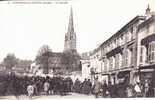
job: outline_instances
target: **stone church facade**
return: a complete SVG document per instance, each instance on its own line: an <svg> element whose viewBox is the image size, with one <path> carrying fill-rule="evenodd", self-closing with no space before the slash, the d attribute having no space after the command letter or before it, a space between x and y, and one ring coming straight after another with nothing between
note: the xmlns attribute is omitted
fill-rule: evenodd
<svg viewBox="0 0 155 100"><path fill-rule="evenodd" d="M71 75L73 73L81 71L82 68L80 60L80 56L77 51L76 46L76 33L74 32L73 17L73 12L71 7L70 12L69 21L67 33L65 35L64 44L64 48L63 52L45 52L45 53L41 55L44 56L43 61L44 59L46 63L45 65L41 64L37 65L31 66L32 67L36 67L32 69L35 69L30 71L33 72L34 75L42 75L47 74L52 75L56 75L60 74L65 76L66 75Z"/></svg>
<svg viewBox="0 0 155 100"><path fill-rule="evenodd" d="M77 51L76 46L76 33L74 32L73 15L73 11L71 7L70 12L69 21L67 33L65 34L64 45L64 51L62 52L52 52L50 58L49 58L50 60L48 68L49 66L49 74L68 74L75 71L79 71L81 70L80 65L80 57Z"/></svg>

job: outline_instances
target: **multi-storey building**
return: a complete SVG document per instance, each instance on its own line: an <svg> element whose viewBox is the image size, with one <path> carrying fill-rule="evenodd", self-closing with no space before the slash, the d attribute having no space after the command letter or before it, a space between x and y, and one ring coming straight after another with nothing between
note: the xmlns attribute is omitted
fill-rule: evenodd
<svg viewBox="0 0 155 100"><path fill-rule="evenodd" d="M103 80L101 75L102 69L102 62L100 61L101 55L101 51L100 47L98 47L90 53L90 70L91 80L94 81L94 79L98 77L98 78L101 82Z"/></svg>
<svg viewBox="0 0 155 100"><path fill-rule="evenodd" d="M140 23L144 21L145 17L143 16L137 16L130 21L117 32L107 40L100 46L101 50L101 55L102 55L100 60L103 62L102 66L104 70L102 74L108 76L108 81L112 82L112 84L118 83L119 81L119 79L133 80L133 70L136 69L136 50L137 32L137 28ZM132 81L127 82L128 83Z"/></svg>
<svg viewBox="0 0 155 100"><path fill-rule="evenodd" d="M86 79L90 79L91 78L90 67L90 53L88 52L84 53L81 54L81 58L80 62L81 60L82 70L82 80L84 81Z"/></svg>
<svg viewBox="0 0 155 100"><path fill-rule="evenodd" d="M139 73L141 68L142 70L142 66L146 66L146 61L149 62L149 66L153 66L153 59L155 59L154 54L154 39L152 34L154 34L155 30L154 15L151 14L153 14L148 7L146 10L146 15L141 16L137 16L130 21L118 31L107 40L101 44L98 48L94 50L90 57L90 65L93 70L94 68L94 72L99 74L97 75L100 76L106 81L110 81L112 84L116 84L122 81L126 82L128 84L134 84L138 79L138 82L140 77Z"/></svg>
<svg viewBox="0 0 155 100"><path fill-rule="evenodd" d="M154 80L155 74L155 12L150 12L149 6L148 9L146 11L146 20L138 26L138 32L137 49L137 66L139 66L140 75L140 79L141 79L143 83L146 79L148 80L154 84L155 82L155 78Z"/></svg>

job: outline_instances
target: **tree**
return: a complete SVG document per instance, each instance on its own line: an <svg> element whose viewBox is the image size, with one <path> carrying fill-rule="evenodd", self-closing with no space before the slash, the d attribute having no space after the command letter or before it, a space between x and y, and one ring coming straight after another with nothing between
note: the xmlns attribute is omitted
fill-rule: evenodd
<svg viewBox="0 0 155 100"><path fill-rule="evenodd" d="M38 51L37 56L40 56L47 52L52 52L52 51L48 45L44 45L40 47Z"/></svg>
<svg viewBox="0 0 155 100"><path fill-rule="evenodd" d="M5 67L6 65L6 69L12 72L12 66L13 68L16 64L17 65L18 60L15 56L14 54L9 53L4 59L3 61L4 65Z"/></svg>
<svg viewBox="0 0 155 100"><path fill-rule="evenodd" d="M52 50L50 49L48 45L44 45L41 47L40 48L36 57L36 59L35 59L37 64L39 64L43 65L44 69L44 73L47 74L48 74L49 70L49 59L52 54Z"/></svg>

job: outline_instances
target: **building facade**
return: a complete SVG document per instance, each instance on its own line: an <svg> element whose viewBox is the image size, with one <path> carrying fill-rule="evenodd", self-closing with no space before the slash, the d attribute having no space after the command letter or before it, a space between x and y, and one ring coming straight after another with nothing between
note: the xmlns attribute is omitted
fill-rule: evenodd
<svg viewBox="0 0 155 100"><path fill-rule="evenodd" d="M134 79L135 76L134 76L136 68L136 63L137 61L136 56L136 52L135 52L137 48L137 28L140 23L144 21L145 17L143 16L137 16L130 21L123 27L111 37L100 46L101 50L101 61L103 62L102 67L104 68L103 75L106 75L108 78L108 82L109 80L112 84L116 84L120 82L118 81L125 80L131 80L126 83L133 83Z"/></svg>
<svg viewBox="0 0 155 100"><path fill-rule="evenodd" d="M146 11L146 20L142 23L139 25L138 30L138 38L137 45L138 43L137 50L137 55L138 53L137 60L137 66L139 66L140 79L142 82L146 82L144 81L147 80L151 83L152 83L155 88L155 84L155 56L155 12L150 12L149 6L148 9Z"/></svg>
<svg viewBox="0 0 155 100"><path fill-rule="evenodd" d="M146 14L142 16L137 16L130 21L125 25L117 32L113 35L107 40L101 44L98 48L93 51L92 55L90 55L90 65L94 70L94 71L99 78L100 76L101 81L111 82L112 84L116 84L121 82L125 82L127 84L134 84L142 79L142 77L147 76L148 75L140 75L144 69L141 68L146 65L146 61L151 63L148 64L147 62L147 66L153 66L153 59L155 59L154 54L154 42L153 42L155 37L153 37L155 33L154 34L155 28L154 17L154 13L150 11L149 6L146 10ZM151 70L154 71L154 69ZM154 75L150 76L151 77Z"/></svg>
<svg viewBox="0 0 155 100"><path fill-rule="evenodd" d="M91 79L92 83L95 79L95 78L99 78L98 79L101 83L103 79L101 78L103 78L101 73L102 73L103 70L102 67L103 69L102 64L103 64L101 60L100 61L101 55L101 49L102 48L98 47L90 53L90 71Z"/></svg>
<svg viewBox="0 0 155 100"><path fill-rule="evenodd" d="M88 52L84 53L81 54L81 58L80 62L81 60L82 70L82 81L84 81L86 79L90 79L91 78L90 67L90 53Z"/></svg>

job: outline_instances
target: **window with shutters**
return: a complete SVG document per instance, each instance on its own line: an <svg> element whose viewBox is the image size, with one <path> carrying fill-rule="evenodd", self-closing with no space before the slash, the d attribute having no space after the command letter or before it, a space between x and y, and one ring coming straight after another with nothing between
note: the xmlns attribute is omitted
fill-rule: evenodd
<svg viewBox="0 0 155 100"><path fill-rule="evenodd" d="M119 62L120 58L119 60L119 54L116 54L115 59L115 69L118 69L119 67Z"/></svg>
<svg viewBox="0 0 155 100"><path fill-rule="evenodd" d="M131 37L131 41L134 37L133 30L133 27L131 27L130 31Z"/></svg>
<svg viewBox="0 0 155 100"><path fill-rule="evenodd" d="M111 61L108 59L106 59L106 65L105 63L106 66L105 68L107 72L108 71L110 70L109 62Z"/></svg>
<svg viewBox="0 0 155 100"><path fill-rule="evenodd" d="M109 69L112 70L113 68L113 59L114 58L110 57L109 62Z"/></svg>
<svg viewBox="0 0 155 100"><path fill-rule="evenodd" d="M125 55L125 66L128 66L129 64L129 50L126 50Z"/></svg>
<svg viewBox="0 0 155 100"><path fill-rule="evenodd" d="M126 32L125 37L125 43L129 41L129 34L130 33Z"/></svg>
<svg viewBox="0 0 155 100"><path fill-rule="evenodd" d="M122 60L123 56L120 52L119 57L119 67L120 69L123 65L123 58Z"/></svg>
<svg viewBox="0 0 155 100"><path fill-rule="evenodd" d="M144 48L145 47L141 46L140 53L140 63L143 63L143 60Z"/></svg>
<svg viewBox="0 0 155 100"><path fill-rule="evenodd" d="M107 59L105 59L104 62L104 70L106 73L107 69Z"/></svg>
<svg viewBox="0 0 155 100"><path fill-rule="evenodd" d="M115 59L116 61L115 57L117 56L113 56L112 58L112 62L113 64L112 69L115 69L115 61L116 63Z"/></svg>
<svg viewBox="0 0 155 100"><path fill-rule="evenodd" d="M154 41L150 43L149 42L148 54L148 58L149 62L155 62L155 41Z"/></svg>

